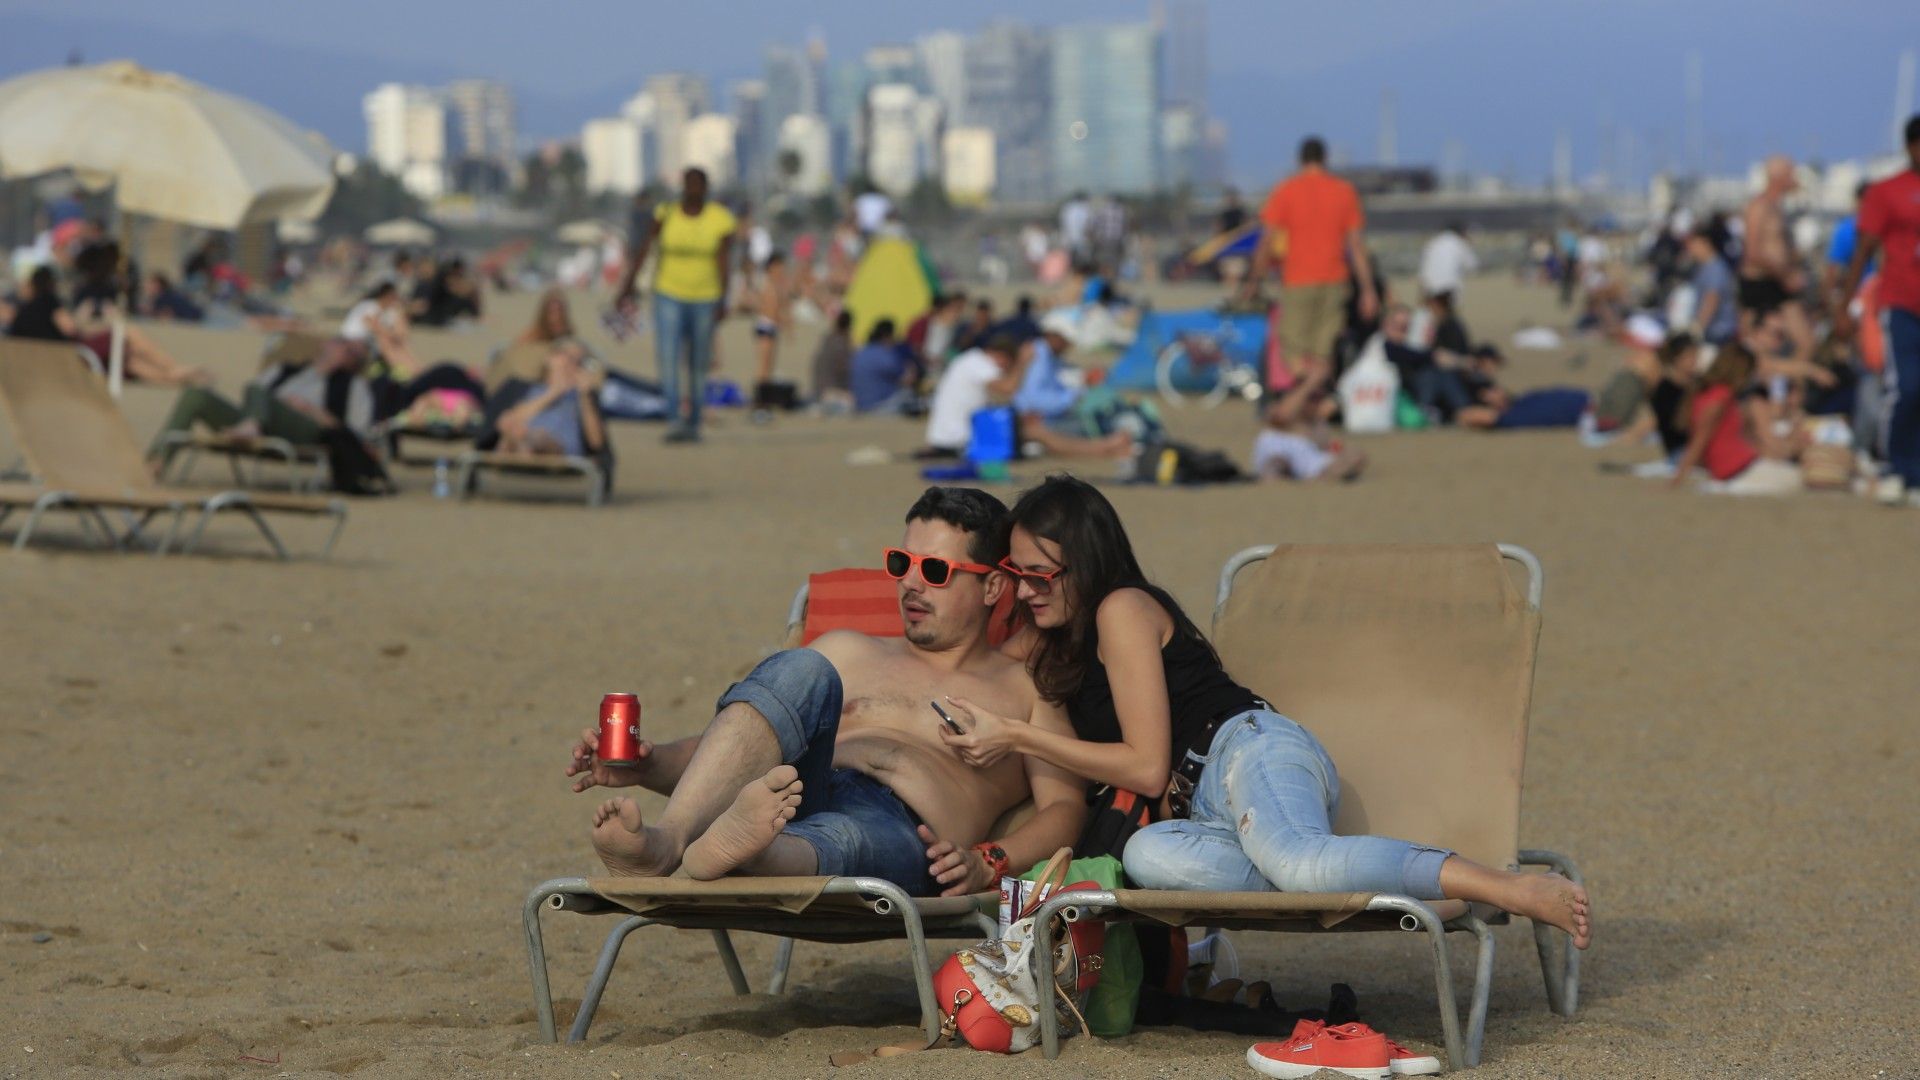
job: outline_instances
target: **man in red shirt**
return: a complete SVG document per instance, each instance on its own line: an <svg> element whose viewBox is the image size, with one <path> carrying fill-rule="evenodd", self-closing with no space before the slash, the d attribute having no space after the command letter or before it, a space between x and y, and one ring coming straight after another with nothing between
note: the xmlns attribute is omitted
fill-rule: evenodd
<svg viewBox="0 0 1920 1080"><path fill-rule="evenodd" d="M1259 215L1267 231L1259 246L1248 288L1256 290L1271 264L1279 236L1284 236L1280 327L1281 346L1287 361L1297 367L1329 360L1343 323L1349 266L1359 283L1358 307L1362 320L1372 320L1378 309L1378 296L1364 248L1363 217L1359 197L1351 184L1329 173L1325 166L1326 149L1323 140L1311 136L1302 142L1299 153L1300 171L1275 186Z"/></svg>
<svg viewBox="0 0 1920 1080"><path fill-rule="evenodd" d="M1859 239L1849 268L1831 298L1838 331L1847 334L1851 317L1847 306L1866 267L1878 252L1883 254L1879 278L1879 299L1886 330L1888 369L1892 375L1892 397L1885 433L1890 474L1900 482L1907 502L1920 506L1920 113L1908 120L1904 132L1910 168L1871 186L1862 200L1859 218ZM1883 498L1899 494L1884 490Z"/></svg>

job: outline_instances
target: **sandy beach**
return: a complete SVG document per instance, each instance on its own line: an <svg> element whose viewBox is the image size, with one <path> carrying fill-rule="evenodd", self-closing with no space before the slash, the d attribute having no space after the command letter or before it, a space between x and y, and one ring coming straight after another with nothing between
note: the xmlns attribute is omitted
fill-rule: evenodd
<svg viewBox="0 0 1920 1080"><path fill-rule="evenodd" d="M631 940L586 1046L543 1045L533 1016L518 905L535 882L597 869L586 835L593 796L568 792L566 751L606 690L636 690L655 738L697 731L723 688L778 643L790 596L809 570L874 563L923 483L914 464L847 465L855 448L913 449L920 423L787 417L762 427L737 411L717 417L702 447L662 447L655 426L615 424L620 471L612 504L589 511L557 484L500 481L472 503L435 500L418 470L400 498L358 502L334 560L272 563L241 520L215 525L214 555L158 559L85 550L69 520L50 529L66 539L0 561L0 1076L312 1076L773 1077L1246 1076L1246 1038L1156 1029L1108 1043L1075 1040L1056 1063L951 1050L833 1070L827 1054L910 1038L917 1011L900 946L799 947L788 995L733 998L704 933L646 929ZM1577 858L1592 888L1598 926L1574 1019L1548 1013L1528 929L1502 928L1482 1076L1915 1076L1912 1052L1916 814L1920 515L1837 494L1738 502L1611 475L1568 432L1485 434L1446 430L1366 440L1374 468L1357 485L1109 489L1149 570L1195 613L1207 611L1220 562L1239 547L1269 542L1516 541L1539 553L1548 573L1521 839ZM1424 941L1410 935L1238 937L1243 965L1293 1008L1322 1004L1333 981L1352 984L1366 1022L1417 1048L1440 1044ZM1464 299L1475 336L1502 342L1522 323L1562 319L1546 290L1485 278ZM257 362L261 335L159 326L153 336L235 392ZM553 916L546 934L561 1025L568 1023L608 920ZM484 329L417 335L422 356L478 361L525 323L531 296L493 297ZM1599 385L1618 358L1609 345L1513 355L1512 383ZM1246 458L1253 418L1233 408L1171 415L1178 435ZM143 439L158 424L172 393L134 387L123 404ZM723 334L723 376L749 369L748 323L736 318ZM773 939L738 934L751 979L764 981ZM799 378L818 329L787 344L781 367ZM650 347L607 347L616 363L651 375ZM282 536L311 551L323 526L292 521ZM598 341L597 301L580 298L573 316ZM311 310L341 303L325 284L299 302ZM1466 986L1471 956L1460 939L1455 979Z"/></svg>

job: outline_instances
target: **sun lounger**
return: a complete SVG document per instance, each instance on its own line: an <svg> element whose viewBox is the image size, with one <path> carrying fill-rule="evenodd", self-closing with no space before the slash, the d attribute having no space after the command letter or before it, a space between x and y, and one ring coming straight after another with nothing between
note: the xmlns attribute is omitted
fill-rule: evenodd
<svg viewBox="0 0 1920 1080"><path fill-rule="evenodd" d="M978 940L996 935L998 892L953 898L914 898L887 881L866 877L730 878L706 883L676 878L603 877L554 879L537 886L524 901L523 917L538 1018L546 1041L557 1037L540 923L542 910L627 915L608 935L567 1038L571 1042L583 1041L626 937L634 930L653 925L712 930L721 963L737 995L751 992L728 934L735 930L782 935L767 992L783 992L795 939L832 943L906 940L927 1038L938 1036L940 1014L934 999L926 941L935 938ZM901 629L893 583L877 570L849 569L813 575L796 593L789 615L785 646L798 647L832 628L898 636ZM1001 836L1024 808L1015 808L994 833ZM892 612L890 621L881 622L881 610Z"/></svg>
<svg viewBox="0 0 1920 1080"><path fill-rule="evenodd" d="M590 508L603 505L611 490L611 452L593 456L575 456L504 452L475 446L450 459L456 474L456 489L464 499L478 492L480 476L488 471L517 476L567 479L574 476L586 482L585 501ZM532 384L542 380L550 345L538 343L515 343L499 349L491 360L485 380L490 401L511 383Z"/></svg>
<svg viewBox="0 0 1920 1080"><path fill-rule="evenodd" d="M1543 579L1539 560L1521 547L1482 545L1457 547L1263 547L1241 551L1223 568L1214 619L1215 643L1233 676L1315 732L1339 768L1342 794L1336 832L1392 836L1448 848L1493 867L1546 866L1580 880L1572 861L1552 852L1518 848L1521 783ZM1444 1039L1452 1068L1478 1064L1491 985L1495 941L1489 925L1507 922L1507 914L1457 901L1430 902L1389 894L1223 893L1118 890L1058 897L1043 908L1036 956L1050 955L1047 913L1069 909L1110 919L1276 931L1424 931L1431 947ZM1552 1011L1567 1017L1577 1006L1579 954L1561 932L1537 922L1533 930ZM1461 1032L1448 962L1446 931L1473 932L1479 945L1467 1027ZM1058 1025L1050 1010L1042 1010L1043 1045L1048 1058L1058 1054ZM1517 562L1528 574L1526 594L1520 595L1502 560Z"/></svg>
<svg viewBox="0 0 1920 1080"><path fill-rule="evenodd" d="M214 515L230 510L248 516L281 559L289 554L261 512L334 517L335 525L320 555L328 555L345 524L346 508L343 501L296 495L252 493L238 490L197 492L160 485L149 474L131 430L99 378L73 361L71 348L57 343L9 341L0 344L0 403L29 466L33 482L0 484L0 521L19 508L30 511L13 545L24 549L48 510L71 509L81 512L85 528L101 527L108 542L123 549L140 540L144 530L157 516L170 518L169 532L155 547L156 555L170 551L189 510L200 515L180 550L193 551ZM117 534L105 513L108 509L122 513L125 534Z"/></svg>
<svg viewBox="0 0 1920 1080"><path fill-rule="evenodd" d="M264 480L266 464L278 464L290 491L318 492L327 488L329 473L328 456L319 444L300 444L284 438L264 435L240 436L208 431L176 431L163 437L159 478L190 475L201 453L223 456L228 462L236 486L256 487ZM275 335L261 355L260 371L281 363L307 363L317 358L326 339L319 335L301 332L286 332ZM251 461L255 466L250 475L241 463Z"/></svg>

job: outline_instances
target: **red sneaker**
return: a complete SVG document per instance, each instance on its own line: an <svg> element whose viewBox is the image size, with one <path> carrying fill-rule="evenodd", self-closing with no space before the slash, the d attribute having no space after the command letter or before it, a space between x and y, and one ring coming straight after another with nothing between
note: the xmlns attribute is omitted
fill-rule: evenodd
<svg viewBox="0 0 1920 1080"><path fill-rule="evenodd" d="M1435 1055L1418 1055L1390 1038L1386 1038L1390 1069L1394 1076L1437 1075L1443 1071L1441 1060Z"/></svg>
<svg viewBox="0 0 1920 1080"><path fill-rule="evenodd" d="M1389 1080L1392 1074L1385 1037L1362 1024L1350 1024L1329 1028L1323 1022L1302 1020L1297 1025L1292 1036L1284 1042L1255 1044L1247 1053L1248 1064L1262 1075L1289 1080L1306 1077L1322 1069L1365 1080Z"/></svg>

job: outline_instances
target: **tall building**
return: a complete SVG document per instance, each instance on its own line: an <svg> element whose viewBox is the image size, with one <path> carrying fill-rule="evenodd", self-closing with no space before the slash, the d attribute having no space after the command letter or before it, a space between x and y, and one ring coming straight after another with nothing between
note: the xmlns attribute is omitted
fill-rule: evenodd
<svg viewBox="0 0 1920 1080"><path fill-rule="evenodd" d="M434 199L446 194L448 175L448 134L447 111L439 95L429 88L388 82L363 97L363 111L368 133L368 156L381 171L397 178L408 191L420 199Z"/></svg>
<svg viewBox="0 0 1920 1080"><path fill-rule="evenodd" d="M1158 33L1150 23L1067 26L1055 30L1051 70L1053 185L1060 195L1078 192L1132 194L1151 192L1158 187L1159 81Z"/></svg>
<svg viewBox="0 0 1920 1080"><path fill-rule="evenodd" d="M1051 178L1052 148L1049 107L1051 56L1049 39L1043 32L1019 23L1001 22L989 25L965 43L965 103L953 123L991 127L995 135L996 195L1001 201L1034 203L1049 199L1054 192Z"/></svg>
<svg viewBox="0 0 1920 1080"><path fill-rule="evenodd" d="M996 187L995 134L990 128L979 126L957 126L946 129L942 142L942 183L949 200L957 205L977 206L990 201Z"/></svg>
<svg viewBox="0 0 1920 1080"><path fill-rule="evenodd" d="M717 190L733 186L738 178L736 150L737 127L732 117L716 113L706 113L690 119L684 126L682 147L683 159L682 168L697 167L706 170L710 190Z"/></svg>
<svg viewBox="0 0 1920 1080"><path fill-rule="evenodd" d="M897 197L909 194L920 178L922 161L920 150L921 123L920 96L913 86L905 83L885 83L874 86L868 93L867 112L866 175L880 190Z"/></svg>
<svg viewBox="0 0 1920 1080"><path fill-rule="evenodd" d="M752 190L759 190L765 187L775 147L774 133L777 129L770 126L766 117L767 83L757 80L742 80L731 85L729 93L732 117L736 126L735 156L741 185Z"/></svg>
<svg viewBox="0 0 1920 1080"><path fill-rule="evenodd" d="M927 90L925 75L918 52L913 46L901 44L871 46L862 57L871 84L897 83L906 85L918 92Z"/></svg>
<svg viewBox="0 0 1920 1080"><path fill-rule="evenodd" d="M825 89L825 113L832 139L832 169L836 178L847 178L864 167L866 139L866 98L871 82L866 66L845 61L829 69Z"/></svg>
<svg viewBox="0 0 1920 1080"><path fill-rule="evenodd" d="M939 31L921 37L915 42L918 64L924 76L928 95L941 104L949 123L961 123L967 105L966 68L967 37L954 31Z"/></svg>
<svg viewBox="0 0 1920 1080"><path fill-rule="evenodd" d="M1159 117L1161 166L1159 183L1165 188L1194 190L1200 187L1204 168L1203 159L1205 151L1205 122L1194 108L1184 105L1172 105L1162 110Z"/></svg>
<svg viewBox="0 0 1920 1080"><path fill-rule="evenodd" d="M631 117L623 116L590 120L582 129L581 150L585 165L585 185L588 192L594 194L632 195L640 191L647 182L642 126Z"/></svg>
<svg viewBox="0 0 1920 1080"><path fill-rule="evenodd" d="M771 130L777 131L789 115L821 113L823 107L823 95L816 68L811 56L789 46L773 45L765 50L763 71L766 93L764 118Z"/></svg>
<svg viewBox="0 0 1920 1080"><path fill-rule="evenodd" d="M797 195L810 198L829 193L833 187L832 134L824 118L813 114L799 113L787 117L780 127L773 179L775 186Z"/></svg>
<svg viewBox="0 0 1920 1080"><path fill-rule="evenodd" d="M502 82L485 79L467 79L450 83L444 95L457 143L451 154L456 189L468 193L498 194L506 189L516 163L516 118L514 102L510 88Z"/></svg>
<svg viewBox="0 0 1920 1080"><path fill-rule="evenodd" d="M708 85L704 77L687 73L667 73L649 77L643 92L651 99L653 114L651 125L656 178L669 187L678 190L681 173L687 165L685 150L686 128L695 117L710 111Z"/></svg>
<svg viewBox="0 0 1920 1080"><path fill-rule="evenodd" d="M1162 103L1169 107L1188 107L1203 118L1207 111L1207 12L1205 0L1155 0L1152 19L1163 38L1163 62Z"/></svg>

